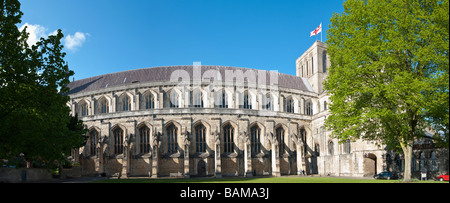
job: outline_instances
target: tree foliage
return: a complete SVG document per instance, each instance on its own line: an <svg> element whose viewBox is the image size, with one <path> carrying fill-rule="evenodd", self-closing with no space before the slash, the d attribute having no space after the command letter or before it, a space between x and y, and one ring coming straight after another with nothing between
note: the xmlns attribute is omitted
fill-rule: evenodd
<svg viewBox="0 0 450 203"><path fill-rule="evenodd" d="M60 29L55 36L50 36L46 39L42 38L34 45L27 44L28 34L25 28L21 33L17 26L21 21L20 1L16 0L0 0L0 133L0 158L10 159L23 152L27 161L39 160L48 163L64 160L65 156L69 154L71 149L81 146L84 141L82 128L70 128L70 108L66 105L69 100L67 84L69 83L69 77L75 73L69 69L67 64L64 60L65 54L60 40L64 37Z"/></svg>
<svg viewBox="0 0 450 203"><path fill-rule="evenodd" d="M331 61L331 66L328 79L324 84L332 102L330 109L331 114L325 122L326 127L331 130L333 135L343 140L349 139L353 140L360 139L376 141L380 144L395 148L402 149L405 155L405 181L409 180L410 176L412 148L414 141L424 136L425 127L432 126L443 136L436 136L448 146L449 116L449 65L448 61L449 53L449 0L348 0L343 3L345 11L340 14L335 13L332 18L327 43Z"/></svg>

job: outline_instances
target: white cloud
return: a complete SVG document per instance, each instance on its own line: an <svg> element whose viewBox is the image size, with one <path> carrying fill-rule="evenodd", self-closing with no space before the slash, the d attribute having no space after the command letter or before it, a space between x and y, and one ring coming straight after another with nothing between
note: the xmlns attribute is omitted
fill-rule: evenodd
<svg viewBox="0 0 450 203"><path fill-rule="evenodd" d="M86 36L89 36L89 34L80 32L77 32L73 35L67 35L64 40L64 44L67 49L71 51L75 51L79 49L78 48L82 47L82 46L86 40Z"/></svg>
<svg viewBox="0 0 450 203"><path fill-rule="evenodd" d="M25 27L27 27L27 32L29 33L29 37L27 41L28 44L31 48L31 46L36 44L40 39L41 38L46 38L50 35L55 35L57 34L57 30L53 31L54 32L47 33L48 29L43 26L39 25L34 25L27 23L26 23L19 28L20 32L21 30L22 32ZM91 36L87 33L77 32L76 33L72 35L68 34L65 38L62 39L63 44L64 42L64 47L68 50L74 52L81 48L85 41L87 36Z"/></svg>
<svg viewBox="0 0 450 203"><path fill-rule="evenodd" d="M40 39L41 38L45 38L49 35L45 34L48 29L40 25L33 25L26 23L20 27L19 30L22 31L23 31L26 26L27 28L27 32L29 33L29 37L27 41L28 44L31 48L31 46L36 44Z"/></svg>
<svg viewBox="0 0 450 203"><path fill-rule="evenodd" d="M58 34L58 30L56 30L54 31L50 33L49 32L49 37L51 35L52 36L56 36Z"/></svg>

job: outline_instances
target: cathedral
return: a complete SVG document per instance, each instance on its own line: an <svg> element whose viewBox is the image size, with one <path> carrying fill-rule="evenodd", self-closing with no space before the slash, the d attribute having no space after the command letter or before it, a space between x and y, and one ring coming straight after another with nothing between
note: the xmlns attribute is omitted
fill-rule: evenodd
<svg viewBox="0 0 450 203"><path fill-rule="evenodd" d="M326 45L318 40L296 60L296 76L268 71L234 67L201 65L157 67L108 74L76 81L69 84L70 92L70 106L73 115L78 115L88 129L86 145L73 152L72 157L73 161L79 163L84 177L98 175L123 178L134 177L213 177L238 176L243 177L266 176L301 175L363 177L370 177L383 171L403 172L404 168L404 159L402 154L388 149L373 142L363 140L342 142L331 137L329 132L322 126L329 112L327 106L331 102L322 84L327 77L327 70L330 66ZM414 145L414 150L412 171L415 176L423 172L429 173L429 178L448 171L448 150L435 147L430 138L425 138Z"/></svg>

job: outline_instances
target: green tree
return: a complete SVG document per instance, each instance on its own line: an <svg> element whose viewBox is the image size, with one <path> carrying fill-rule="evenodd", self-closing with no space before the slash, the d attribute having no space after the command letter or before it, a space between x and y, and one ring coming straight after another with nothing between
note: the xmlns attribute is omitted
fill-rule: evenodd
<svg viewBox="0 0 450 203"><path fill-rule="evenodd" d="M424 129L429 126L437 127L442 136L437 136L448 143L449 119L449 61L449 0L346 0L344 4L344 12L340 14L335 13L332 18L327 43L331 61L329 76L324 84L332 102L330 109L331 114L326 120L325 125L340 141L361 139L375 141L381 145L386 145L393 149L401 149L405 156L404 182L411 181L411 167L412 149L414 141L424 136Z"/></svg>
<svg viewBox="0 0 450 203"><path fill-rule="evenodd" d="M28 34L25 28L21 33L17 26L21 21L20 1L16 0L0 0L0 133L0 157L8 159L15 157L22 152L28 162L38 160L49 165L64 160L69 149L79 147L84 141L83 132L77 129L73 130L69 129L70 115L70 108L66 105L69 100L67 84L70 82L68 78L75 73L69 69L67 64L64 60L65 54L60 40L64 37L60 29L55 36L50 36L46 39L42 38L37 44L31 46L27 44Z"/></svg>

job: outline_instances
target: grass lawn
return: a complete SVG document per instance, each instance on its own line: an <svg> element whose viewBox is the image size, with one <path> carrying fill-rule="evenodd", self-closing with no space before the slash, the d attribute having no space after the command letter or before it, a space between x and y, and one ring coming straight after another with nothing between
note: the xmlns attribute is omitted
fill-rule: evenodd
<svg viewBox="0 0 450 203"><path fill-rule="evenodd" d="M207 178L203 178L195 179L197 178L187 179L111 179L92 182L94 183L401 183L403 180L385 180L363 179L342 178L328 177L268 177L266 178L225 178L221 179ZM417 180L413 183L441 183L438 181L419 181Z"/></svg>

